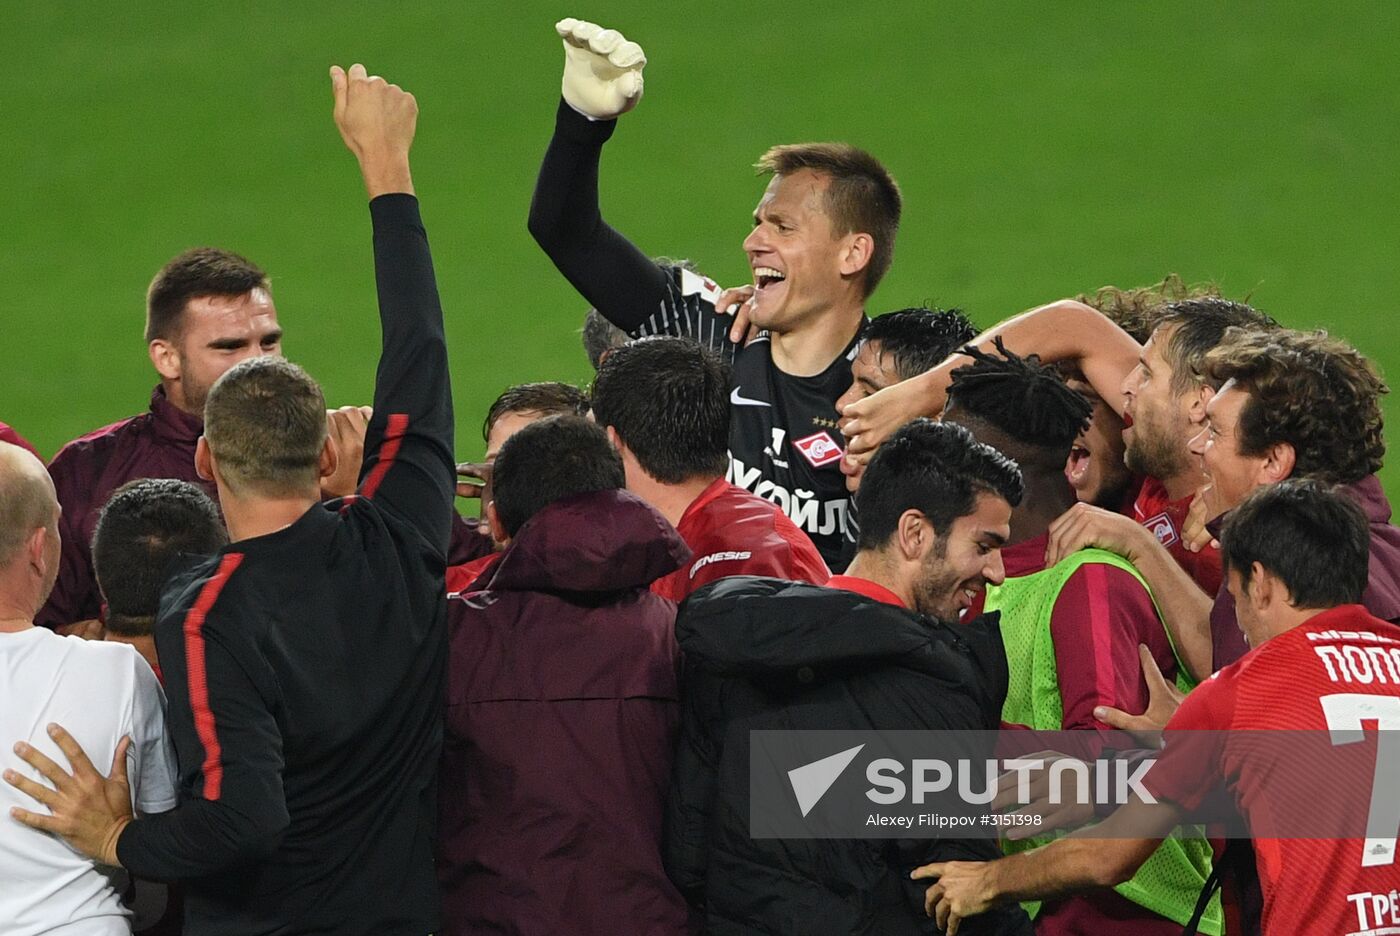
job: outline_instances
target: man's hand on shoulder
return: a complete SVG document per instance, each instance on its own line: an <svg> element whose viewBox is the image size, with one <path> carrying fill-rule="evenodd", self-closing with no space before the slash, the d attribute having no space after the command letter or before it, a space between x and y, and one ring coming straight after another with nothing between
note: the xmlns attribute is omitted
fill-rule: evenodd
<svg viewBox="0 0 1400 936"><path fill-rule="evenodd" d="M556 24L556 31L563 41L566 57L562 85L562 96L572 108L584 115L599 120L613 119L632 109L641 98L643 91L642 71L647 61L640 45L627 40L615 30L604 29L595 24L567 17Z"/></svg>
<svg viewBox="0 0 1400 936"><path fill-rule="evenodd" d="M409 153L415 134L418 109L413 95L377 76L370 76L363 65L356 63L348 71L333 65L330 70L334 102L334 119L344 142L358 160L370 199L389 193L414 194L409 167Z"/></svg>
<svg viewBox="0 0 1400 936"><path fill-rule="evenodd" d="M1047 543L1046 566L1053 565L1075 552L1088 547L1096 547L1116 554L1136 564L1144 552L1157 546L1156 540L1149 530L1137 523L1133 518L1084 503L1078 503L1050 524Z"/></svg>

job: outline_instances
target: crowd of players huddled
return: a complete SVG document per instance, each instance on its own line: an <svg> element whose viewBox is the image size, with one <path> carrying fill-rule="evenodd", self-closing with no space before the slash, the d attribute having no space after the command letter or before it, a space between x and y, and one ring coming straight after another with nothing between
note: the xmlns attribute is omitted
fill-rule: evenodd
<svg viewBox="0 0 1400 936"><path fill-rule="evenodd" d="M1376 474L1384 458L1380 374L1358 349L1326 332L1288 329L1260 309L1178 280L1054 301L980 330L959 310L912 308L868 317L867 300L893 261L902 202L895 180L871 154L837 142L775 146L757 164L769 178L744 245L754 282L725 291L687 262L650 258L602 220L597 193L601 149L642 91L643 51L613 31L565 19L563 96L529 213L530 232L590 305L581 334L597 376L586 390L558 382L511 386L488 408L482 459L457 464L447 357L433 270L409 170L416 100L359 67L332 70L335 124L360 166L370 200L383 344L372 404L328 410L317 383L281 355L282 333L266 273L235 253L205 247L176 256L150 284L145 339L159 379L147 412L72 440L48 463L0 423L0 803L0 928L7 933L367 934L1000 933L1091 934L1400 932L1395 828L1335 839L1213 838L1196 811L1219 794L1250 829L1269 827L1276 801L1324 802L1363 818L1387 795L1332 784L1324 770L1283 794L1272 754L1232 743L1228 730L1400 729L1400 563L1400 535ZM778 839L751 834L749 731L991 729L1095 732L1101 757L1163 756L1144 780L1152 795L1109 809L1016 800L1047 832L1097 824L1097 833L1005 843L949 837ZM1217 729L1210 745L1172 745L1188 729ZM479 501L480 519L463 519L453 500ZM1110 728L1131 732L1136 750L1110 744Z"/></svg>

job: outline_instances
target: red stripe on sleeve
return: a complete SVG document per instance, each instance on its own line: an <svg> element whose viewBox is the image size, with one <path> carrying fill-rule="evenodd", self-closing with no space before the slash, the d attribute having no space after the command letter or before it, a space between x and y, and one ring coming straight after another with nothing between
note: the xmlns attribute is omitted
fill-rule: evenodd
<svg viewBox="0 0 1400 936"><path fill-rule="evenodd" d="M1115 639L1109 593L1107 566L1091 563L1081 567L1085 577L1090 629L1090 643L1094 659L1094 673L1097 699L1101 705L1112 705L1116 703ZM1138 663L1134 646L1134 663Z"/></svg>
<svg viewBox="0 0 1400 936"><path fill-rule="evenodd" d="M398 413L389 415L378 462L362 484L359 493L365 498L371 498L389 471L396 457L409 424L408 414Z"/></svg>
<svg viewBox="0 0 1400 936"><path fill-rule="evenodd" d="M221 749L218 741L214 714L210 708L205 660L205 645L202 630L207 615L233 572L241 563L244 557L242 553L229 553L224 556L214 576L204 585L183 624L190 703L197 733L205 753L202 770L204 776L203 795L206 800L216 801L220 798L222 779Z"/></svg>

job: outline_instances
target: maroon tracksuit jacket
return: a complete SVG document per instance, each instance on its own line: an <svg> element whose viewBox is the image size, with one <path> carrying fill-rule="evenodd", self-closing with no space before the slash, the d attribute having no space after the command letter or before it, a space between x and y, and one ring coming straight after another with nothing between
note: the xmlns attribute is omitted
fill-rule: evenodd
<svg viewBox="0 0 1400 936"><path fill-rule="evenodd" d="M562 499L530 519L471 592L449 599L448 697L439 785L438 872L443 898L443 935L567 933L573 936L681 936L686 928L686 905L665 874L660 857L661 827L678 721L677 648L673 630L676 606L647 590L651 582L688 562L690 551L660 513L626 491L609 491Z"/></svg>
<svg viewBox="0 0 1400 936"><path fill-rule="evenodd" d="M66 444L48 466L62 509L60 528L62 547L60 567L55 587L34 622L50 628L101 616L102 601L92 567L91 540L101 510L115 489L132 480L143 478L172 478L199 484L211 498L218 499L213 483L199 480L194 463L195 444L202 433L202 418L181 411L167 399L159 385L152 393L149 411L93 431Z"/></svg>

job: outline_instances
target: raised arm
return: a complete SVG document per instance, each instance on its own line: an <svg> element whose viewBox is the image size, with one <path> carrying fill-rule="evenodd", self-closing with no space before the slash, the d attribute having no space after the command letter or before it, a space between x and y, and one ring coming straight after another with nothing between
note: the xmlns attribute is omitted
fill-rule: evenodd
<svg viewBox="0 0 1400 936"><path fill-rule="evenodd" d="M376 378L373 413L367 433L359 493L411 522L435 550L446 556L455 487L452 404L443 319L426 234L420 218L409 167L409 152L416 128L417 106L413 96L356 65L348 73L337 67L331 68L335 121L345 143L358 160L369 197L374 230L374 253L383 346Z"/></svg>
<svg viewBox="0 0 1400 936"><path fill-rule="evenodd" d="M647 62L640 47L613 31L568 18L556 25L566 53L565 73L555 132L544 157L531 206L528 225L532 236L580 294L614 324L628 332L637 330L668 296L668 275L626 238L602 220L597 190L601 149L616 128L616 117L636 104L642 94L642 69Z"/></svg>
<svg viewBox="0 0 1400 936"><path fill-rule="evenodd" d="M999 337L1008 350L1020 355L1035 354L1047 362L1074 362L1095 391L1121 416L1124 400L1120 386L1137 364L1142 348L1133 338L1093 308L1069 299L1031 309L993 327L976 338L975 345L990 352ZM848 457L863 462L893 432L908 421L923 416L934 418L941 416L953 370L967 363L965 356L956 353L926 373L893 386L847 406L843 414L849 421L843 431L848 439Z"/></svg>

